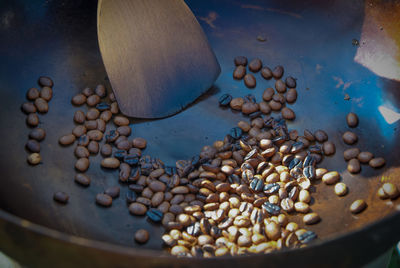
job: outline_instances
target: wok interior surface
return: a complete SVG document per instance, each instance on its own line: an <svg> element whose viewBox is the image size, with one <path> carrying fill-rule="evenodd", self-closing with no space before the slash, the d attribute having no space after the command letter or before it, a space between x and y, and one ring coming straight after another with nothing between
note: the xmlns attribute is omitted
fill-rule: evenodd
<svg viewBox="0 0 400 268"><path fill-rule="evenodd" d="M361 232L365 226L370 226L377 234L376 242L382 243L382 250L376 249L368 254L367 259L383 250L399 238L400 231L393 225L399 218L400 200L382 201L375 195L383 177L400 186L398 122L388 123L378 109L382 106L395 110L400 101L400 83L384 77L386 65L379 69L379 76L361 64L355 61L355 56L375 37L366 35L371 24L366 23L369 8L379 8L390 13L398 7L395 3L331 1L217 1L204 1L187 0L188 4L200 22L220 63L222 71L213 88L184 111L172 117L154 121L132 120L132 137L145 137L149 142L144 153L159 158L169 165L173 165L177 159L188 159L200 152L201 148L223 138L238 121L246 118L242 114L218 107L218 98L226 92L237 98L252 93L259 101L265 88L273 87L275 80L266 81L257 73L257 87L253 90L247 89L242 82L232 80L233 58L238 55L245 55L250 59L258 57L271 68L281 64L285 69L284 77L290 75L297 78L298 99L295 104L288 106L296 112L296 120L288 123L288 128L300 131L324 129L336 146L336 154L325 158L319 166L338 171L349 188L348 196L338 198L332 188L321 183L316 184L311 208L320 214L322 222L307 228L316 232L322 241L349 234L353 231ZM145 217L135 217L129 214L124 197L128 187L121 184L121 196L114 200L111 208L103 208L95 205L95 195L110 186L119 185L118 172L100 169L101 154L90 158L91 164L87 174L93 179L89 188L80 187L74 181L74 146L63 148L58 143L58 137L70 133L74 125L72 118L75 110L83 108L71 106L70 99L84 88L103 83L110 89L98 47L96 28L96 1L3 1L0 5L0 50L1 112L1 132L0 169L2 173L2 186L0 190L0 208L21 218L67 234L134 248L160 250L162 246L161 236L164 231L162 227L148 222ZM25 116L20 110L20 105L26 101L25 94L30 87L37 87L36 80L41 75L49 75L55 83L49 113L40 116L40 126L47 131L46 139L41 143L43 164L33 167L26 163L27 152L24 147L30 129L25 125ZM343 143L341 136L348 128L344 119L349 111L358 113L360 125L352 130L360 137L356 147L386 158L385 168L375 170L363 164L361 174L351 175L347 170L342 151L351 147ZM151 240L141 247L133 241L133 233L140 228L151 230ZM355 199L365 199L368 204L366 211L354 216L347 210ZM54 191L65 191L71 196L67 206L56 204L52 199ZM352 44L352 39L360 40L359 47ZM382 221L388 214L392 217L390 221ZM258 36L265 38L265 42L257 41ZM301 223L301 217L296 215L295 220ZM345 93L350 96L350 100L344 100ZM344 245L336 250L346 250ZM373 55L380 51L368 51Z"/></svg>

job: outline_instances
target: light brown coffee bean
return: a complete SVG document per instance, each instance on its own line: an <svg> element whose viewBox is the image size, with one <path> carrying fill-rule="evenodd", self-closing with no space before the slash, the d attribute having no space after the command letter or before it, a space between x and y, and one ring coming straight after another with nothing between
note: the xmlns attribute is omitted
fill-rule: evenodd
<svg viewBox="0 0 400 268"><path fill-rule="evenodd" d="M104 133L106 130L106 122L103 120L98 118L97 120L96 118L97 128L98 130Z"/></svg>
<svg viewBox="0 0 400 268"><path fill-rule="evenodd" d="M297 92L295 88L290 88L286 94L286 101L289 103L294 103L297 99Z"/></svg>
<svg viewBox="0 0 400 268"><path fill-rule="evenodd" d="M103 144L101 148L101 154L104 156L110 156L112 153L112 147L111 145L106 143L107 144Z"/></svg>
<svg viewBox="0 0 400 268"><path fill-rule="evenodd" d="M90 179L88 176L82 173L77 173L75 176L75 182L83 186L87 186L90 185L91 180Z"/></svg>
<svg viewBox="0 0 400 268"><path fill-rule="evenodd" d="M263 101L259 103L259 110L264 114L270 114L271 110L271 109L267 102Z"/></svg>
<svg viewBox="0 0 400 268"><path fill-rule="evenodd" d="M143 229L139 229L138 232L137 230L134 236L135 241L141 244L142 244L146 243L149 239L149 232L147 230Z"/></svg>
<svg viewBox="0 0 400 268"><path fill-rule="evenodd" d="M87 131L85 126L81 125L77 125L72 131L72 133L75 137L79 137L85 134L86 134Z"/></svg>
<svg viewBox="0 0 400 268"><path fill-rule="evenodd" d="M385 165L385 159L381 157L377 157L379 158L374 158L369 161L369 165L374 168L379 168Z"/></svg>
<svg viewBox="0 0 400 268"><path fill-rule="evenodd" d="M30 152L35 153L39 153L40 151L40 143L38 141L31 139L29 140L28 141L25 146Z"/></svg>
<svg viewBox="0 0 400 268"><path fill-rule="evenodd" d="M281 229L279 225L273 221L272 221L266 225L265 228L265 233L270 240L276 240L280 237L281 231Z"/></svg>
<svg viewBox="0 0 400 268"><path fill-rule="evenodd" d="M352 113L347 114L346 119L348 126L353 128L357 126L359 121L358 118L358 116L354 113L350 112Z"/></svg>
<svg viewBox="0 0 400 268"><path fill-rule="evenodd" d="M51 88L49 87L43 87L40 91L40 97L45 100L48 101L50 101L52 99L52 95L53 93Z"/></svg>
<svg viewBox="0 0 400 268"><path fill-rule="evenodd" d="M132 143L128 140L124 140L122 141L118 143L117 142L117 147L118 149L127 151L132 147Z"/></svg>
<svg viewBox="0 0 400 268"><path fill-rule="evenodd" d="M77 146L74 151L75 156L78 158L88 158L90 154L87 148L83 146Z"/></svg>
<svg viewBox="0 0 400 268"><path fill-rule="evenodd" d="M246 66L248 61L246 57L244 56L237 56L234 58L234 62L235 66L237 66L241 65Z"/></svg>
<svg viewBox="0 0 400 268"><path fill-rule="evenodd" d="M269 103L269 105L271 109L271 110L275 111L279 111L282 107L282 104L281 103L274 100L271 100Z"/></svg>
<svg viewBox="0 0 400 268"><path fill-rule="evenodd" d="M286 91L286 85L282 80L278 79L279 80L276 80L275 84L275 88L277 92L281 93L285 93Z"/></svg>
<svg viewBox="0 0 400 268"><path fill-rule="evenodd" d="M110 111L112 114L118 114L119 112L119 108L117 102L113 102L112 104L111 102Z"/></svg>
<svg viewBox="0 0 400 268"><path fill-rule="evenodd" d="M99 146L98 142L91 140L93 141L90 141L87 147L88 151L92 154L97 154L99 151Z"/></svg>
<svg viewBox="0 0 400 268"><path fill-rule="evenodd" d="M111 196L110 196L106 194L105 194L100 193L96 195L96 203L101 206L106 207L110 207L112 204L112 200Z"/></svg>
<svg viewBox="0 0 400 268"><path fill-rule="evenodd" d="M335 154L336 150L335 145L333 142L327 141L323 143L323 150L324 154L330 156L328 155L332 155Z"/></svg>
<svg viewBox="0 0 400 268"><path fill-rule="evenodd" d="M88 99L86 101L87 105L92 107L95 106L100 103L101 100L99 96L97 95L92 95L86 98Z"/></svg>
<svg viewBox="0 0 400 268"><path fill-rule="evenodd" d="M259 72L262 67L262 63L260 59L256 58L251 61L250 62L248 65L249 70L253 72Z"/></svg>
<svg viewBox="0 0 400 268"><path fill-rule="evenodd" d="M242 106L242 113L245 114L250 114L254 112L258 111L259 107L258 108L258 104L250 102L245 102Z"/></svg>
<svg viewBox="0 0 400 268"><path fill-rule="evenodd" d="M53 87L54 84L51 78L46 76L40 76L38 80L38 84L42 87Z"/></svg>
<svg viewBox="0 0 400 268"><path fill-rule="evenodd" d="M131 134L131 130L130 126L121 126L116 129L119 134L123 136L127 136L127 137Z"/></svg>
<svg viewBox="0 0 400 268"><path fill-rule="evenodd" d="M179 245L175 245L177 246L172 247L171 251L171 255L176 256L185 256L189 253L189 249L184 246Z"/></svg>
<svg viewBox="0 0 400 268"><path fill-rule="evenodd" d="M290 212L294 210L294 203L292 199L288 198L284 198L281 202L280 204L282 209L285 211Z"/></svg>
<svg viewBox="0 0 400 268"><path fill-rule="evenodd" d="M322 179L323 175L324 175L329 172L328 171L328 170L324 168L317 168L316 171L316 179Z"/></svg>
<svg viewBox="0 0 400 268"><path fill-rule="evenodd" d="M142 149L146 148L147 144L147 141L143 138L137 137L132 140L132 143L133 147L137 148Z"/></svg>
<svg viewBox="0 0 400 268"><path fill-rule="evenodd" d="M145 215L147 211L147 207L144 205L140 203L136 202L129 204L129 212L134 215Z"/></svg>
<svg viewBox="0 0 400 268"><path fill-rule="evenodd" d="M275 92L273 88L269 88L265 89L265 90L262 96L263 100L268 102L268 101L272 100L273 95L274 97Z"/></svg>
<svg viewBox="0 0 400 268"><path fill-rule="evenodd" d="M149 185L149 187L152 191L157 192L164 192L166 189L166 185L160 181L156 180L152 181ZM183 187L185 186L180 186Z"/></svg>
<svg viewBox="0 0 400 268"><path fill-rule="evenodd" d="M322 130L317 130L314 134L315 139L319 142L322 143L328 140L328 136L326 132Z"/></svg>
<svg viewBox="0 0 400 268"><path fill-rule="evenodd" d="M118 126L125 126L129 125L129 119L127 117L123 116L116 116L114 119L114 124Z"/></svg>
<svg viewBox="0 0 400 268"><path fill-rule="evenodd" d="M357 158L360 153L360 150L357 148L351 148L346 150L345 149L343 156L344 154L344 159L347 161L354 158Z"/></svg>
<svg viewBox="0 0 400 268"><path fill-rule="evenodd" d="M235 110L241 110L242 108L243 103L244 105L244 99L242 98L233 98L230 103L230 107Z"/></svg>
<svg viewBox="0 0 400 268"><path fill-rule="evenodd" d="M28 100L34 100L40 96L39 90L36 88L30 88L27 92L26 96Z"/></svg>
<svg viewBox="0 0 400 268"><path fill-rule="evenodd" d="M77 110L74 114L74 120L73 118L74 122L75 122L79 124L83 124L85 121L86 116L85 115L83 111L79 110Z"/></svg>
<svg viewBox="0 0 400 268"><path fill-rule="evenodd" d="M280 79L282 77L284 72L284 68L283 67L279 65L280 66L276 66L272 72L274 78L276 79Z"/></svg>
<svg viewBox="0 0 400 268"><path fill-rule="evenodd" d="M384 183L381 188L382 188L383 191L388 198L395 199L400 195L400 193L397 187L392 183Z"/></svg>
<svg viewBox="0 0 400 268"><path fill-rule="evenodd" d="M83 94L79 94L75 95L71 100L71 103L76 106L78 106L82 105L87 102L87 97Z"/></svg>
<svg viewBox="0 0 400 268"><path fill-rule="evenodd" d="M317 223L321 220L319 215L315 212L311 212L313 213L309 213L303 216L303 222L308 225L316 224Z"/></svg>
<svg viewBox="0 0 400 268"><path fill-rule="evenodd" d="M246 73L246 68L243 66L241 65L236 67L233 73L233 78L237 80L242 80Z"/></svg>
<svg viewBox="0 0 400 268"><path fill-rule="evenodd" d="M75 166L75 167L78 171L83 172L84 172L89 168L90 162L88 158L80 158L76 161Z"/></svg>
<svg viewBox="0 0 400 268"><path fill-rule="evenodd" d="M248 122L243 121L239 121L237 125L239 125L237 126L243 130L241 131L248 132L250 130L251 126Z"/></svg>
<svg viewBox="0 0 400 268"><path fill-rule="evenodd" d="M274 94L272 97L272 101L273 100L277 102L281 102L279 103L283 104L285 103L285 96L284 98L283 94L282 94L276 93L278 94Z"/></svg>
<svg viewBox="0 0 400 268"><path fill-rule="evenodd" d="M86 114L86 119L89 120L95 120L99 117L100 113L98 109L94 108L90 108Z"/></svg>
<svg viewBox="0 0 400 268"><path fill-rule="evenodd" d="M287 107L283 107L281 111L282 117L287 120L293 120L297 117L296 116L293 110Z"/></svg>
<svg viewBox="0 0 400 268"><path fill-rule="evenodd" d="M27 102L22 104L21 109L24 113L28 114L32 113L36 113L37 110L35 105L34 104L30 102Z"/></svg>
<svg viewBox="0 0 400 268"><path fill-rule="evenodd" d="M96 130L98 126L97 120L88 120L84 122L84 126L85 126L87 130Z"/></svg>
<svg viewBox="0 0 400 268"><path fill-rule="evenodd" d="M334 190L336 195L341 196L343 196L347 194L348 190L346 184L340 182L336 184Z"/></svg>
<svg viewBox="0 0 400 268"><path fill-rule="evenodd" d="M163 202L164 198L164 193L162 192L156 192L152 197L151 199L151 203L153 207L157 207L158 206ZM167 209L165 212L168 211Z"/></svg>
<svg viewBox="0 0 400 268"><path fill-rule="evenodd" d="M256 87L256 77L255 79L254 75L250 74L246 74L244 77L244 82L245 86L251 89Z"/></svg>
<svg viewBox="0 0 400 268"><path fill-rule="evenodd" d="M326 172L322 177L322 180L325 184L329 185L337 183L340 179L340 174L336 171Z"/></svg>
<svg viewBox="0 0 400 268"><path fill-rule="evenodd" d="M100 115L100 119L104 120L106 122L110 122L108 121L112 118L112 114L111 111L107 110L105 111L103 111Z"/></svg>
<svg viewBox="0 0 400 268"><path fill-rule="evenodd" d="M104 98L105 97L107 92L106 93L106 89L104 85L100 84L98 85L97 85L95 89L95 93L101 98Z"/></svg>
<svg viewBox="0 0 400 268"><path fill-rule="evenodd" d="M261 75L264 79L269 80L271 79L273 75L272 76L272 71L269 67L265 66L261 69Z"/></svg>
<svg viewBox="0 0 400 268"><path fill-rule="evenodd" d="M62 145L69 145L73 143L76 139L76 138L73 134L63 135L59 140L59 143Z"/></svg>
<svg viewBox="0 0 400 268"><path fill-rule="evenodd" d="M108 157L110 158L104 158L101 162L101 166L105 168L114 169L118 168L120 165L120 161L116 158Z"/></svg>
<svg viewBox="0 0 400 268"><path fill-rule="evenodd" d="M358 160L362 163L367 163L375 156L372 153L368 152L360 152L357 157Z"/></svg>
<svg viewBox="0 0 400 268"><path fill-rule="evenodd" d="M351 145L357 142L358 138L356 134L352 132L348 131L347 131L343 134L342 138L345 143Z"/></svg>
<svg viewBox="0 0 400 268"><path fill-rule="evenodd" d="M35 99L34 103L36 107L38 112L41 113L47 113L49 109L47 101L42 98L41 99L40 97Z"/></svg>
<svg viewBox="0 0 400 268"><path fill-rule="evenodd" d="M103 137L103 133L100 131L96 129L97 130L91 130L87 132L87 136L88 136L90 140L99 141L101 141Z"/></svg>
<svg viewBox="0 0 400 268"><path fill-rule="evenodd" d="M45 139L46 135L46 133L44 129L40 128L36 128L32 130L31 130L29 134L29 138L39 141L41 141Z"/></svg>
<svg viewBox="0 0 400 268"><path fill-rule="evenodd" d="M361 212L366 209L367 205L365 201L361 199L355 201L351 204L350 209L350 211L354 214L360 213Z"/></svg>
<svg viewBox="0 0 400 268"><path fill-rule="evenodd" d="M41 161L41 157L39 153L34 153L30 154L27 158L28 163L31 165L36 165L40 163Z"/></svg>

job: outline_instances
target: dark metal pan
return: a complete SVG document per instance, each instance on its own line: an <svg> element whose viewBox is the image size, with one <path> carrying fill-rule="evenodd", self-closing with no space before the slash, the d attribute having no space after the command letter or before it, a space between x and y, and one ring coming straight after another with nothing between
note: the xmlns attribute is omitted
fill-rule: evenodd
<svg viewBox="0 0 400 268"><path fill-rule="evenodd" d="M70 103L71 97L87 86L93 87L102 82L109 87L97 44L96 27L96 1L7 1L0 2L0 74L1 130L0 168L2 175L0 195L0 249L23 264L34 267L55 266L105 266L126 267L138 264L142 266L202 266L206 265L259 266L267 264L273 267L294 265L312 267L359 266L377 256L400 239L400 200L382 201L375 195L383 176L400 186L398 120L382 116L382 107L395 112L400 102L398 67L399 58L393 47L399 49L398 3L393 2L347 1L186 1L204 29L222 67L221 75L213 87L194 104L181 113L166 119L151 121L132 120L133 136L147 137L148 143L147 154L158 157L168 164L197 155L201 148L223 138L226 134L244 116L218 107L218 98L225 92L237 97L252 93L259 99L264 89L273 84L256 75L258 84L255 90L248 90L242 83L232 80L233 56L260 57L266 65L273 67L281 63L285 68L285 73L297 78L299 98L292 108L296 111L297 119L288 125L290 129L325 129L338 150L334 156L325 158L320 166L339 171L351 191L345 198L338 198L331 187L317 184L312 208L321 215L322 222L309 228L318 234L318 241L306 248L256 256L214 259L196 259L172 258L162 251L161 235L164 231L162 227L150 224L145 218L135 217L129 214L123 197L128 187L121 185L121 196L107 209L96 206L94 200L96 194L104 191L106 187L119 184L116 171L105 171L98 166L102 156L93 157L88 174L94 178L88 189L77 186L73 181L75 160L72 147L63 148L58 145L58 138L71 131L74 125L72 118L75 108ZM47 75L53 78L55 85L49 113L40 117L41 126L47 130L47 138L41 143L43 164L35 167L28 166L24 147L29 129L25 123L25 115L19 110L28 88L36 86L39 75ZM376 170L364 165L360 174L352 175L347 172L342 153L347 147L340 138L347 129L344 116L351 111L356 112L361 120L355 131L359 135L358 147L386 158L385 168ZM133 241L133 233L140 228L151 229L151 240L141 247ZM353 200L364 198L368 204L367 210L355 217L347 209ZM70 193L70 203L64 207L52 201L53 193L60 190ZM351 100L343 100L346 93Z"/></svg>

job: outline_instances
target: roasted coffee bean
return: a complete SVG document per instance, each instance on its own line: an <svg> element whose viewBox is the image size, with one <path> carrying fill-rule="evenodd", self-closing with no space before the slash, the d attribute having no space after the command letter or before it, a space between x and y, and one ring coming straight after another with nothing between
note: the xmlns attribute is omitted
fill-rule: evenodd
<svg viewBox="0 0 400 268"><path fill-rule="evenodd" d="M100 131L96 129L97 130L91 130L87 132L87 136L88 136L90 140L99 141L101 141L103 137L103 133Z"/></svg>
<svg viewBox="0 0 400 268"><path fill-rule="evenodd" d="M73 143L75 141L76 137L72 134L68 134L68 135L63 136L59 139L59 143L62 145L69 145Z"/></svg>
<svg viewBox="0 0 400 268"><path fill-rule="evenodd" d="M94 94L94 90L92 88L86 87L86 88L82 90L82 94L83 94L87 97L88 97Z"/></svg>
<svg viewBox="0 0 400 268"><path fill-rule="evenodd" d="M53 199L58 202L64 204L68 203L69 197L69 195L68 194L64 192L58 191L59 192L55 192L53 196Z"/></svg>
<svg viewBox="0 0 400 268"><path fill-rule="evenodd" d="M289 167L290 163L291 164L293 160L294 158L295 160L294 155L287 154L289 155L285 155L282 161L282 164L285 166Z"/></svg>
<svg viewBox="0 0 400 268"><path fill-rule="evenodd" d="M359 121L358 118L358 116L354 113L350 112L352 113L347 114L346 119L348 126L353 128L357 126Z"/></svg>
<svg viewBox="0 0 400 268"><path fill-rule="evenodd" d="M28 100L34 100L39 97L40 94L38 89L36 88L30 88L27 92L26 96Z"/></svg>
<svg viewBox="0 0 400 268"><path fill-rule="evenodd" d="M360 213L361 212L366 209L367 205L365 201L361 199L355 201L351 204L350 209L350 211L354 214Z"/></svg>
<svg viewBox="0 0 400 268"><path fill-rule="evenodd" d="M114 119L114 124L118 126L125 126L129 125L129 119L123 116L116 116Z"/></svg>
<svg viewBox="0 0 400 268"><path fill-rule="evenodd" d="M137 197L137 194L133 191L128 191L125 196L126 198L127 203L130 204L136 201Z"/></svg>
<svg viewBox="0 0 400 268"><path fill-rule="evenodd" d="M119 112L119 108L117 102L113 102L112 104L111 102L110 110L112 114L118 114Z"/></svg>
<svg viewBox="0 0 400 268"><path fill-rule="evenodd" d="M282 104L286 103L285 102L285 99L283 95L281 94L275 94L272 96L272 100L273 100Z"/></svg>
<svg viewBox="0 0 400 268"><path fill-rule="evenodd" d="M43 87L40 91L40 97L45 100L48 101L50 101L52 97L52 95L53 93L51 88L49 87Z"/></svg>
<svg viewBox="0 0 400 268"><path fill-rule="evenodd" d="M53 83L52 79L46 76L40 76L38 80L38 84L43 87L53 87L54 83Z"/></svg>
<svg viewBox="0 0 400 268"><path fill-rule="evenodd" d="M348 131L346 131L343 135L342 137L344 142L347 144L351 145L357 142L358 138L356 134L352 132Z"/></svg>
<svg viewBox="0 0 400 268"><path fill-rule="evenodd" d="M368 152L360 152L357 157L358 160L362 163L367 163L375 156L372 153Z"/></svg>
<svg viewBox="0 0 400 268"><path fill-rule="evenodd" d="M229 133L231 137L232 136L235 139L240 139L242 135L242 130L240 128L236 127L235 127L231 129Z"/></svg>
<svg viewBox="0 0 400 268"><path fill-rule="evenodd" d="M260 59L256 58L251 61L250 62L248 65L249 70L253 72L259 72L262 67L262 63Z"/></svg>
<svg viewBox="0 0 400 268"><path fill-rule="evenodd" d="M283 67L279 65L280 66L276 66L272 72L272 74L275 79L279 79L283 76L284 70L284 68Z"/></svg>
<svg viewBox="0 0 400 268"><path fill-rule="evenodd" d="M96 195L96 204L97 204L104 207L110 207L112 204L112 197L106 194L105 194L100 193Z"/></svg>
<svg viewBox="0 0 400 268"><path fill-rule="evenodd" d="M241 65L246 66L248 61L246 57L244 56L237 56L234 58L234 62L235 66L237 66Z"/></svg>
<svg viewBox="0 0 400 268"><path fill-rule="evenodd" d="M160 210L152 208L150 209L146 212L147 217L152 221L155 222L161 222L162 218L163 218L163 214Z"/></svg>
<svg viewBox="0 0 400 268"><path fill-rule="evenodd" d="M104 158L101 162L101 166L105 168L114 169L119 167L120 165L120 161L116 158Z"/></svg>
<svg viewBox="0 0 400 268"><path fill-rule="evenodd" d="M34 127L36 127L39 123L39 118L36 113L32 113L28 114L28 115L26 119L26 122L29 126Z"/></svg>
<svg viewBox="0 0 400 268"><path fill-rule="evenodd" d="M22 104L21 109L24 113L28 114L32 113L36 113L37 110L35 105L33 103L29 102Z"/></svg>
<svg viewBox="0 0 400 268"><path fill-rule="evenodd" d="M44 129L40 128L36 128L31 131L30 130L29 137L29 138L33 139L37 141L42 141L46 137L46 133Z"/></svg>
<svg viewBox="0 0 400 268"><path fill-rule="evenodd" d="M134 184L130 184L129 187L129 189L137 193L141 193L143 191L144 187L142 185Z"/></svg>
<svg viewBox="0 0 400 268"><path fill-rule="evenodd" d="M266 210L270 215L279 215L280 211L281 210L279 206L276 205L269 202L265 202L262 206L262 208Z"/></svg>
<svg viewBox="0 0 400 268"><path fill-rule="evenodd" d="M263 190L264 184L262 180L256 178L252 180L250 184L250 188L254 191L257 192L261 192Z"/></svg>
<svg viewBox="0 0 400 268"><path fill-rule="evenodd" d="M347 194L348 190L346 184L342 183L337 183L335 186L334 190L336 195L341 196L343 196Z"/></svg>
<svg viewBox="0 0 400 268"><path fill-rule="evenodd" d="M271 110L276 111L278 111L282 108L282 104L281 103L274 100L272 100L268 103L271 109Z"/></svg>
<svg viewBox="0 0 400 268"><path fill-rule="evenodd" d="M86 175L82 173L77 173L74 178L75 182L83 186L89 186L91 181L89 177Z"/></svg>
<svg viewBox="0 0 400 268"><path fill-rule="evenodd" d="M256 87L256 77L255 79L254 75L250 74L246 74L244 77L244 82L245 86L251 89Z"/></svg>
<svg viewBox="0 0 400 268"><path fill-rule="evenodd" d="M91 110L90 108L86 114L87 121L88 120L94 120L98 118L100 114L99 110L98 110L95 108L91 108Z"/></svg>
<svg viewBox="0 0 400 268"><path fill-rule="evenodd" d="M303 244L306 244L317 238L317 236L314 232L310 231L306 231L306 232L298 236L299 241Z"/></svg>
<svg viewBox="0 0 400 268"><path fill-rule="evenodd" d="M130 178L131 174L131 169L129 165L125 163L121 163L120 165L119 180L123 182L127 181Z"/></svg>
<svg viewBox="0 0 400 268"><path fill-rule="evenodd" d="M291 88L287 91L286 96L286 102L290 103L294 103L297 99L297 92L295 88Z"/></svg>
<svg viewBox="0 0 400 268"><path fill-rule="evenodd" d="M233 73L233 78L237 80L239 80L243 79L243 78L246 74L246 68L244 66L240 65L236 67Z"/></svg>
<svg viewBox="0 0 400 268"><path fill-rule="evenodd" d="M126 150L127 151L132 147L132 143L128 140L124 140L116 144L118 149L122 150Z"/></svg>
<svg viewBox="0 0 400 268"><path fill-rule="evenodd" d="M303 217L303 222L308 225L314 224L319 222L321 220L319 215L317 213L313 212L311 213L309 213L304 216Z"/></svg>
<svg viewBox="0 0 400 268"><path fill-rule="evenodd" d="M111 111L110 111L106 110L108 111L103 111L100 115L100 119L101 119L106 122L110 122L108 121L112 118L112 114Z"/></svg>
<svg viewBox="0 0 400 268"><path fill-rule="evenodd" d="M138 232L137 230L134 236L135 241L141 244L142 244L146 243L149 239L149 232L147 230L143 229L139 229Z"/></svg>
<svg viewBox="0 0 400 268"><path fill-rule="evenodd" d="M88 99L86 101L87 105L93 107L100 103L101 100L99 96L97 95L92 95L86 98Z"/></svg>
<svg viewBox="0 0 400 268"><path fill-rule="evenodd" d="M104 120L97 118L99 119L96 119L97 126L97 130L102 131L100 132L104 133L106 129L106 122Z"/></svg>
<svg viewBox="0 0 400 268"><path fill-rule="evenodd" d="M268 67L264 66L261 70L261 76L265 79L267 80L271 79L273 75L271 69Z"/></svg>
<svg viewBox="0 0 400 268"><path fill-rule="evenodd" d="M36 165L40 163L41 161L41 157L39 153L34 153L30 154L27 158L28 163L31 165Z"/></svg>
<svg viewBox="0 0 400 268"><path fill-rule="evenodd" d="M27 145L25 145L28 150L33 153L39 153L40 151L40 143L38 141L31 139L25 144Z"/></svg>
<svg viewBox="0 0 400 268"><path fill-rule="evenodd" d="M275 88L277 92L281 93L285 93L286 91L286 85L282 80L278 79L279 80L276 80L275 84Z"/></svg>
<svg viewBox="0 0 400 268"><path fill-rule="evenodd" d="M83 111L79 110L77 110L74 114L74 119L73 119L75 123L81 124L85 123L86 116L85 115Z"/></svg>
<svg viewBox="0 0 400 268"><path fill-rule="evenodd" d="M286 84L288 88L295 88L296 86L296 79L290 76L286 78L285 81Z"/></svg>
<svg viewBox="0 0 400 268"><path fill-rule="evenodd" d="M361 168L359 160L354 158L354 159L349 160L347 168L347 170L351 173L356 174L354 173L359 173L361 170Z"/></svg>
<svg viewBox="0 0 400 268"><path fill-rule="evenodd" d="M297 117L296 116L293 110L287 107L283 107L281 111L282 117L287 120L293 120Z"/></svg>
<svg viewBox="0 0 400 268"><path fill-rule="evenodd" d="M369 161L369 165L374 168L379 168L385 165L385 159L381 157L377 157L379 158L374 158Z"/></svg>
<svg viewBox="0 0 400 268"><path fill-rule="evenodd" d="M311 166L306 166L303 170L303 174L307 179L311 180L315 179L316 175L315 169L314 166L309 165Z"/></svg>
<svg viewBox="0 0 400 268"><path fill-rule="evenodd" d="M119 135L119 132L115 130L111 130L106 134L105 139L106 137L106 142L110 143L114 142L118 139Z"/></svg>
<svg viewBox="0 0 400 268"><path fill-rule="evenodd" d="M280 204L282 209L285 211L290 212L294 210L294 203L292 199L288 198L284 198L281 202Z"/></svg>
<svg viewBox="0 0 400 268"><path fill-rule="evenodd" d="M85 126L81 125L78 125L72 130L72 134L77 137L79 137L87 133L85 132L87 131Z"/></svg>
<svg viewBox="0 0 400 268"><path fill-rule="evenodd" d="M146 206L141 203L136 202L129 204L129 212L134 215L145 215L147 211L147 210Z"/></svg>
<svg viewBox="0 0 400 268"><path fill-rule="evenodd" d="M317 130L314 134L315 139L319 142L322 143L328 140L328 136L325 131L321 130Z"/></svg>
<svg viewBox="0 0 400 268"><path fill-rule="evenodd" d="M96 105L96 109L101 112L106 111L104 110L108 110L110 109L110 105L109 104L105 102L102 102Z"/></svg>
<svg viewBox="0 0 400 268"><path fill-rule="evenodd" d="M34 103L36 108L39 113L47 113L49 108L48 105L47 101L42 98L38 97L40 98L35 99Z"/></svg>
<svg viewBox="0 0 400 268"><path fill-rule="evenodd" d="M301 213L308 213L310 209L309 205L307 203L303 202L296 202L294 205L295 211Z"/></svg>
<svg viewBox="0 0 400 268"><path fill-rule="evenodd" d="M90 140L88 136L86 135L84 135L78 138L78 145L81 146L87 146L89 144Z"/></svg>
<svg viewBox="0 0 400 268"><path fill-rule="evenodd" d="M304 129L304 136L307 140L311 142L315 140L315 138L311 131L306 129L305 131Z"/></svg>
<svg viewBox="0 0 400 268"><path fill-rule="evenodd" d="M132 140L132 143L133 147L137 148L142 149L146 148L147 144L147 141L143 138L137 137Z"/></svg>
<svg viewBox="0 0 400 268"><path fill-rule="evenodd" d="M331 142L327 141L323 143L323 150L324 154L330 156L328 155L333 155L336 151L335 144Z"/></svg>
<svg viewBox="0 0 400 268"><path fill-rule="evenodd" d="M340 174L336 171L326 172L322 177L322 181L326 184L328 184L328 185L337 183L340 179Z"/></svg>
<svg viewBox="0 0 400 268"><path fill-rule="evenodd" d="M120 193L120 187L118 186L113 186L108 188L104 191L104 195L105 194L109 196L114 199L115 198L119 197Z"/></svg>
<svg viewBox="0 0 400 268"><path fill-rule="evenodd" d="M96 86L95 91L95 92L99 97L104 98L106 95L106 89L104 85L100 84Z"/></svg>
<svg viewBox="0 0 400 268"><path fill-rule="evenodd" d="M87 102L87 97L83 94L79 94L75 95L71 100L71 103L76 106L79 106Z"/></svg>
<svg viewBox="0 0 400 268"><path fill-rule="evenodd" d="M265 90L262 96L263 100L269 102L267 101L271 101L273 96L274 96L275 92L273 88L269 88L265 89Z"/></svg>
<svg viewBox="0 0 400 268"><path fill-rule="evenodd" d="M242 106L244 103L244 99L242 98L233 98L230 103L230 107L235 110L241 110Z"/></svg>
<svg viewBox="0 0 400 268"><path fill-rule="evenodd" d="M90 154L90 153L86 147L82 146L77 146L75 149L74 153L77 158L88 158Z"/></svg>
<svg viewBox="0 0 400 268"><path fill-rule="evenodd" d="M75 166L75 167L78 171L83 172L84 172L89 168L90 162L88 158L80 158L76 161Z"/></svg>
<svg viewBox="0 0 400 268"><path fill-rule="evenodd" d="M288 169L292 169L299 166L301 167L302 164L300 159L296 158L294 158L290 163L288 167L290 168Z"/></svg>
<svg viewBox="0 0 400 268"><path fill-rule="evenodd" d="M123 161L129 165L132 166L138 165L139 161L139 159L137 155L132 155L128 154L130 155L126 155L123 157Z"/></svg>
<svg viewBox="0 0 400 268"><path fill-rule="evenodd" d="M383 197L386 198L396 199L399 195L400 193L396 186L392 183L384 183L381 188L384 194ZM382 199L382 196L381 197Z"/></svg>
<svg viewBox="0 0 400 268"><path fill-rule="evenodd" d="M266 184L263 189L264 193L270 195L270 194L274 194L278 192L280 188L280 184L276 183L269 183L271 184Z"/></svg>
<svg viewBox="0 0 400 268"><path fill-rule="evenodd" d="M245 102L242 106L242 113L248 115L254 113L258 111L258 104L257 104L250 102Z"/></svg>
<svg viewBox="0 0 400 268"><path fill-rule="evenodd" d="M118 127L116 131L121 135L124 136L128 136L130 135L132 130L131 129L129 126L122 126Z"/></svg>
<svg viewBox="0 0 400 268"><path fill-rule="evenodd" d="M298 141L298 142L293 143L290 151L293 154L295 154L299 152L305 147L303 142Z"/></svg>
<svg viewBox="0 0 400 268"><path fill-rule="evenodd" d="M357 148L351 148L344 151L344 159L347 161L354 158L358 158L356 157L360 154L360 150Z"/></svg>
<svg viewBox="0 0 400 268"><path fill-rule="evenodd" d="M307 155L304 160L303 162L303 166L302 167L304 168L308 166L315 166L316 162L315 158L311 155Z"/></svg>
<svg viewBox="0 0 400 268"><path fill-rule="evenodd" d="M253 94L248 94L244 96L244 101L246 102L257 103L256 98Z"/></svg>

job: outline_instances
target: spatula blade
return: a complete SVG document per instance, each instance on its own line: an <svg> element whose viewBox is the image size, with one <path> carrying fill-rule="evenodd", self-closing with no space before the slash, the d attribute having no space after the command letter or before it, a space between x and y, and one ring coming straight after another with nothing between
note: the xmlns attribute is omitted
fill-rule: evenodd
<svg viewBox="0 0 400 268"><path fill-rule="evenodd" d="M98 6L98 39L103 61L121 112L128 116L140 118L161 118L177 113L210 88L220 73L220 67L203 31L195 17L183 0L100 0Z"/></svg>

